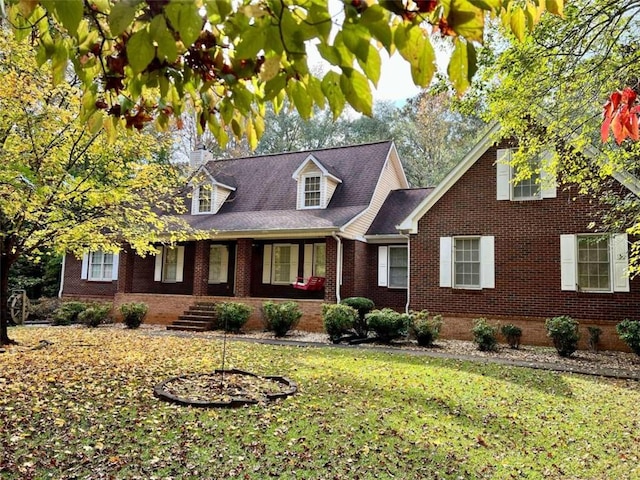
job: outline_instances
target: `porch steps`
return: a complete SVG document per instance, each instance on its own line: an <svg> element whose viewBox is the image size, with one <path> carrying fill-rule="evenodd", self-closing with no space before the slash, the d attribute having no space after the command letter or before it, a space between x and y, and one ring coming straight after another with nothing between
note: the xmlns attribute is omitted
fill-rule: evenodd
<svg viewBox="0 0 640 480"><path fill-rule="evenodd" d="M217 320L217 316L214 303L198 302L194 305L192 305L170 325L167 326L167 330L177 330L201 332L214 329Z"/></svg>

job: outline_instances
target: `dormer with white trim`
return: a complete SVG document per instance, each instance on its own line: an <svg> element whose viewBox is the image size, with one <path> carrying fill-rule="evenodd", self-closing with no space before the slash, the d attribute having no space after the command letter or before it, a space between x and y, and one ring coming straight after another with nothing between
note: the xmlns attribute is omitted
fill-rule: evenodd
<svg viewBox="0 0 640 480"><path fill-rule="evenodd" d="M197 172L189 183L192 188L192 198L191 215L210 214L216 214L230 195L236 188L217 180L210 173L205 166L201 166Z"/></svg>
<svg viewBox="0 0 640 480"><path fill-rule="evenodd" d="M333 174L318 160L313 155L309 155L296 170L291 177L297 182L297 210L310 209L323 209L327 207L335 190L342 180Z"/></svg>

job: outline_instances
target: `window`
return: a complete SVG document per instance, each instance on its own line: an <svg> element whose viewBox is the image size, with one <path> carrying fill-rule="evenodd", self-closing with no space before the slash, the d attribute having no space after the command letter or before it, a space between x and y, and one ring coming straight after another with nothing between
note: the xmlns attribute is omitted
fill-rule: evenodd
<svg viewBox="0 0 640 480"><path fill-rule="evenodd" d="M262 283L267 284L279 284L281 285L295 283L298 275L298 262L299 246L296 244L265 244L263 255L263 274Z"/></svg>
<svg viewBox="0 0 640 480"><path fill-rule="evenodd" d="M100 251L91 252L88 259L89 263L88 268L88 280L95 281L112 281L114 277L114 254Z"/></svg>
<svg viewBox="0 0 640 480"><path fill-rule="evenodd" d="M321 180L320 176L310 176L304 178L304 207L319 207L321 204Z"/></svg>
<svg viewBox="0 0 640 480"><path fill-rule="evenodd" d="M545 160L551 155L550 152L544 152L532 161L528 169L530 175L523 179L517 182L514 181L518 174L517 167L512 167L511 164L513 152L512 149L499 149L497 153L496 172L496 184L497 200L513 200L517 201L530 200L537 200L545 198L556 198L556 190L555 179L545 171Z"/></svg>
<svg viewBox="0 0 640 480"><path fill-rule="evenodd" d="M209 270L208 284L214 284L227 283L228 277L228 247L225 245L213 245L210 247Z"/></svg>
<svg viewBox="0 0 640 480"><path fill-rule="evenodd" d="M539 160L533 165L531 165L529 176L513 184L512 197L515 200L524 200L539 199L541 196L540 185ZM517 167L513 167L513 178L517 178L518 171Z"/></svg>
<svg viewBox="0 0 640 480"><path fill-rule="evenodd" d="M313 276L324 277L326 276L326 243L318 243L314 244L313 265Z"/></svg>
<svg viewBox="0 0 640 480"><path fill-rule="evenodd" d="M213 189L211 184L203 184L198 187L198 213L210 213L212 210L212 197Z"/></svg>
<svg viewBox="0 0 640 480"><path fill-rule="evenodd" d="M407 278L408 260L407 247L403 246L391 246L389 249L389 261L388 284L389 288L407 288Z"/></svg>
<svg viewBox="0 0 640 480"><path fill-rule="evenodd" d="M604 293L629 291L627 239L626 234L606 235L583 234L577 235L561 235L560 240L561 272L561 289L566 290Z"/></svg>
<svg viewBox="0 0 640 480"><path fill-rule="evenodd" d="M463 236L459 237L440 237L440 279L439 286L444 287L450 287L462 289L478 289L495 288L495 259L494 246L495 240L493 236L482 236L476 237Z"/></svg>
<svg viewBox="0 0 640 480"><path fill-rule="evenodd" d="M463 288L480 288L480 238L454 238L454 287Z"/></svg>
<svg viewBox="0 0 640 480"><path fill-rule="evenodd" d="M155 262L154 281L169 283L177 283L183 281L183 271L185 246L176 246L174 247L160 247L160 253L156 255Z"/></svg>

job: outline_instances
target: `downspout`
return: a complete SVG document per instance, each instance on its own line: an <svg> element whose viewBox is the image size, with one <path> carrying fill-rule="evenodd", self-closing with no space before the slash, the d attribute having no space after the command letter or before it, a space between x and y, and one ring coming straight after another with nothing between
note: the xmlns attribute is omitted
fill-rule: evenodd
<svg viewBox="0 0 640 480"><path fill-rule="evenodd" d="M336 259L336 303L340 303L341 299L340 292L340 286L342 266L342 255L341 251L342 249L342 245L341 238L334 232L332 232L332 237L336 240L337 244Z"/></svg>
<svg viewBox="0 0 640 480"><path fill-rule="evenodd" d="M410 272L411 267L410 242L410 235L400 232L400 235L407 239L407 293L405 309L405 313L409 315L410 299L410 288L411 286L410 281L411 277Z"/></svg>
<svg viewBox="0 0 640 480"><path fill-rule="evenodd" d="M65 268L66 262L66 251L63 256L62 262L61 273L60 286L58 294L58 298L62 298L63 291L64 285Z"/></svg>

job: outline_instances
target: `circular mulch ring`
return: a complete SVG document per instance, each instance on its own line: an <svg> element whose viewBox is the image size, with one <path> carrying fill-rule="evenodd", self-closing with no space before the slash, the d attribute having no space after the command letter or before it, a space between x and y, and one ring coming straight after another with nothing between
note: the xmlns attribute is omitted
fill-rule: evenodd
<svg viewBox="0 0 640 480"><path fill-rule="evenodd" d="M293 394L297 391L297 384L289 379L277 376L259 376L249 372L233 369L231 370L216 370L212 373L185 375L174 377L164 381L154 387L154 393L158 398L183 405L188 405L197 407L224 408L237 407L247 405L263 404L280 398L284 398Z"/></svg>

